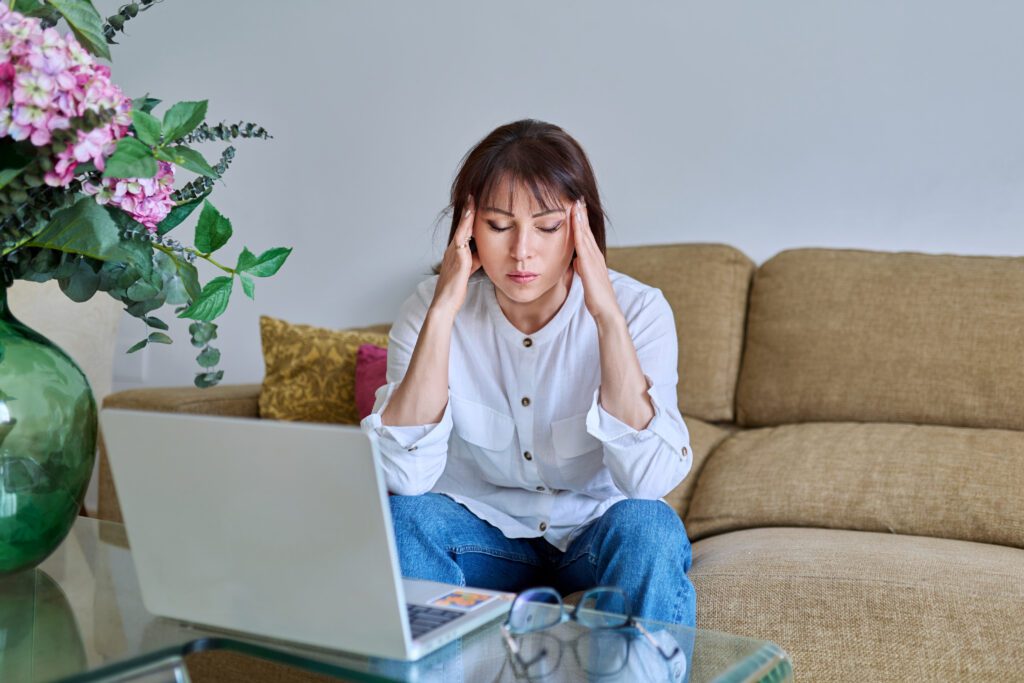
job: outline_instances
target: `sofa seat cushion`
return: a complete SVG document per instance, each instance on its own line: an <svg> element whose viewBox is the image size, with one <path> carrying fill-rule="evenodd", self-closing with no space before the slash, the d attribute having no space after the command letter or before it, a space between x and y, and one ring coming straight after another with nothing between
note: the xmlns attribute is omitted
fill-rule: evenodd
<svg viewBox="0 0 1024 683"><path fill-rule="evenodd" d="M755 268L753 261L734 247L722 244L701 244L697 243L608 248L608 266L661 290L672 309L678 338L678 400L682 412L705 420L730 422L734 420L735 390L742 348L749 287Z"/></svg>
<svg viewBox="0 0 1024 683"><path fill-rule="evenodd" d="M697 594L697 626L772 641L783 647L792 659L798 680L862 681L871 680L1007 680L1024 668L1024 550L995 545L925 537L853 531L782 527L744 530L710 537L694 544L691 574Z"/></svg>
<svg viewBox="0 0 1024 683"><path fill-rule="evenodd" d="M701 471L685 520L691 540L729 531L766 526L805 526L932 536L1024 547L1024 434L1018 431L875 423L810 423L742 431L728 438L711 455Z"/></svg>
<svg viewBox="0 0 1024 683"><path fill-rule="evenodd" d="M747 427L813 421L905 422L1024 430L1020 397L1024 391L1021 332L1024 327L1024 258L893 253L835 249L795 249L781 252L764 263L753 277L745 347L737 391L737 421Z"/></svg>

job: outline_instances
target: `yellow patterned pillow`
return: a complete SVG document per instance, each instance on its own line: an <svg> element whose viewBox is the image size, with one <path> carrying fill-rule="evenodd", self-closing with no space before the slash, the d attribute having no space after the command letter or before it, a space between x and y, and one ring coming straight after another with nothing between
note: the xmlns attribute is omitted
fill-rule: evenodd
<svg viewBox="0 0 1024 683"><path fill-rule="evenodd" d="M294 421L358 424L359 420L355 401L355 373L357 348L363 344L372 344L387 348L388 336L385 331L335 330L303 324L295 324L261 315L260 324L265 373L259 397L260 418Z"/></svg>

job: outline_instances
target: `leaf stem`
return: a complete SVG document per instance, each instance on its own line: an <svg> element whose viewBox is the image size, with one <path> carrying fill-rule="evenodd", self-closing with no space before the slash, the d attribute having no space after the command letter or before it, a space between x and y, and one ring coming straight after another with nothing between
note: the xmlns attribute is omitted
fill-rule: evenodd
<svg viewBox="0 0 1024 683"><path fill-rule="evenodd" d="M208 254L204 254L193 248L189 247L186 247L182 250L191 253L207 261L230 275L234 275L236 271L219 263L213 259ZM174 251L158 243L153 243L152 246L157 249L170 256L174 257Z"/></svg>

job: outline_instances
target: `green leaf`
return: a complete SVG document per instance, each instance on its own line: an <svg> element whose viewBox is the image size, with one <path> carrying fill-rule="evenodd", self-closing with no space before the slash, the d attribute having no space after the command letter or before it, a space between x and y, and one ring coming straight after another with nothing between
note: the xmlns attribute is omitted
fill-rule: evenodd
<svg viewBox="0 0 1024 683"><path fill-rule="evenodd" d="M167 254L161 251L154 251L153 256L154 265L160 276L160 286L164 291L167 303L172 305L187 304L201 296L201 288L198 281L198 274L194 266L178 257Z"/></svg>
<svg viewBox="0 0 1024 683"><path fill-rule="evenodd" d="M196 229L194 242L196 249L205 254L211 254L226 244L233 233L230 221L224 216L206 199Z"/></svg>
<svg viewBox="0 0 1024 683"><path fill-rule="evenodd" d="M217 324L208 322L199 321L189 324L189 330L193 346L199 348L204 346L217 337Z"/></svg>
<svg viewBox="0 0 1024 683"><path fill-rule="evenodd" d="M170 162L195 173L215 179L221 177L206 161L200 153L184 145L174 146L157 149L155 153L156 158L165 161Z"/></svg>
<svg viewBox="0 0 1024 683"><path fill-rule="evenodd" d="M158 171L158 165L149 146L134 137L124 137L119 140L114 154L106 160L106 166L102 177L129 178L149 178L155 176Z"/></svg>
<svg viewBox="0 0 1024 683"><path fill-rule="evenodd" d="M188 217L202 202L203 197L174 206L165 219L157 225L159 235L165 234L188 218Z"/></svg>
<svg viewBox="0 0 1024 683"><path fill-rule="evenodd" d="M133 353L140 350L148 345L148 339L143 339L128 349L126 353Z"/></svg>
<svg viewBox="0 0 1024 683"><path fill-rule="evenodd" d="M143 318L144 322L150 327L161 330L169 330L169 327L167 323L160 319L155 317L147 317L149 316Z"/></svg>
<svg viewBox="0 0 1024 683"><path fill-rule="evenodd" d="M249 298L254 300L254 283L251 277L245 273L239 273L239 277L242 285L243 291Z"/></svg>
<svg viewBox="0 0 1024 683"><path fill-rule="evenodd" d="M147 145L154 146L160 144L161 126L160 120L145 111L136 110L132 112L132 120L138 139Z"/></svg>
<svg viewBox="0 0 1024 683"><path fill-rule="evenodd" d="M132 104L132 111L142 111L150 114L154 108L161 103L161 100L149 97L147 92L145 96L133 99Z"/></svg>
<svg viewBox="0 0 1024 683"><path fill-rule="evenodd" d="M253 257L246 247L240 255L236 267L236 271L242 271L257 277L268 277L274 275L280 268L291 253L292 248L277 247L267 250L258 257Z"/></svg>
<svg viewBox="0 0 1024 683"><path fill-rule="evenodd" d="M33 161L34 149L29 141L16 142L8 138L1 138L0 143L0 189L5 186L19 175Z"/></svg>
<svg viewBox="0 0 1024 683"><path fill-rule="evenodd" d="M154 298L160 293L160 289L142 279L140 279L128 288L127 293L128 298L136 302L144 302Z"/></svg>
<svg viewBox="0 0 1024 683"><path fill-rule="evenodd" d="M167 335L162 332L153 332L149 334L148 339L149 342L165 344L172 344L172 339Z"/></svg>
<svg viewBox="0 0 1024 683"><path fill-rule="evenodd" d="M118 225L107 210L96 203L92 197L84 197L75 204L59 212L43 230L24 246L37 247L79 254L103 261L123 261L135 265L145 274L151 269L150 256L151 246L147 243L121 241ZM119 208L111 210L120 212Z"/></svg>
<svg viewBox="0 0 1024 683"><path fill-rule="evenodd" d="M196 128L205 119L208 101L191 101L179 102L170 107L165 114L163 120L163 134L166 140L176 140L186 135Z"/></svg>
<svg viewBox="0 0 1024 683"><path fill-rule="evenodd" d="M199 388L208 388L216 385L223 377L224 372L222 370L215 373L210 372L204 373L198 373L194 381L195 385Z"/></svg>
<svg viewBox="0 0 1024 683"><path fill-rule="evenodd" d="M74 302L83 302L89 300L98 290L100 277L84 259L78 259L76 264L70 276L58 280L59 286L66 296Z"/></svg>
<svg viewBox="0 0 1024 683"><path fill-rule="evenodd" d="M195 358L201 367L208 368L215 366L219 362L221 355L220 351L213 347L207 347Z"/></svg>
<svg viewBox="0 0 1024 683"><path fill-rule="evenodd" d="M39 10L43 7L39 0L14 0L16 1L11 9L21 14L26 15Z"/></svg>
<svg viewBox="0 0 1024 683"><path fill-rule="evenodd" d="M184 287L192 300L196 300L201 296L202 288L199 282L197 268L192 264L185 262L177 261L179 275L182 279Z"/></svg>
<svg viewBox="0 0 1024 683"><path fill-rule="evenodd" d="M78 41L92 54L109 60L111 56L103 32L103 22L99 14L88 0L46 0L46 3L57 9L67 22Z"/></svg>
<svg viewBox="0 0 1024 683"><path fill-rule="evenodd" d="M163 306L165 302L163 294L161 293L156 296L148 300L144 301L135 302L126 307L126 311L135 318L143 318L146 314Z"/></svg>
<svg viewBox="0 0 1024 683"><path fill-rule="evenodd" d="M253 253L249 251L247 247L243 247L242 251L238 257L235 270L240 272L245 271L256 263L256 257Z"/></svg>
<svg viewBox="0 0 1024 683"><path fill-rule="evenodd" d="M231 277L221 276L213 279L204 287L200 296L189 308L182 312L178 317L204 321L212 321L226 310L231 292L233 281Z"/></svg>

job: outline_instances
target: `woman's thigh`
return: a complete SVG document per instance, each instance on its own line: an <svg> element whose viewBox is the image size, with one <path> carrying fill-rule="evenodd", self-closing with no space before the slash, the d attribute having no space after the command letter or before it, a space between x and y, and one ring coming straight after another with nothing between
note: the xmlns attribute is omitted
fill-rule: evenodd
<svg viewBox="0 0 1024 683"><path fill-rule="evenodd" d="M537 583L543 575L544 558L539 555L530 539L509 539L498 529L475 515L464 506L443 494L428 493L418 496L390 496L390 502L396 539L403 576L506 591L517 591Z"/></svg>

